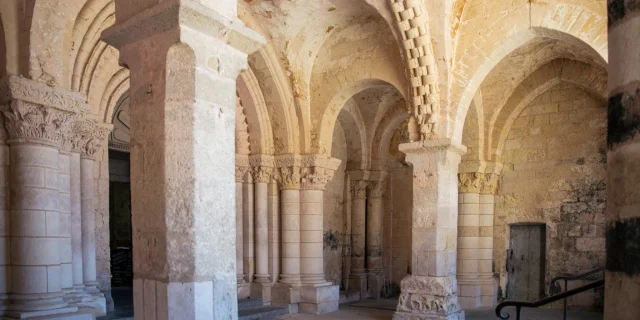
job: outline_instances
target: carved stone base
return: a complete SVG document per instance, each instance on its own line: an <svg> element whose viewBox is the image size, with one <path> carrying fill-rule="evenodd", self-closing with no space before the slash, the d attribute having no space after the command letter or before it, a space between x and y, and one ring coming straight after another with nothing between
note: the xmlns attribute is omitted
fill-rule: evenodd
<svg viewBox="0 0 640 320"><path fill-rule="evenodd" d="M350 276L349 283L349 291L354 292L359 292L361 299L366 299L367 297L367 275L365 274L353 274L353 272Z"/></svg>
<svg viewBox="0 0 640 320"><path fill-rule="evenodd" d="M415 276L406 276L401 283L401 292L396 312L393 318L394 320L413 319L433 319L464 320L464 312L461 310L456 292L456 280L455 276L439 277Z"/></svg>
<svg viewBox="0 0 640 320"><path fill-rule="evenodd" d="M271 305L272 299L272 294L271 294L274 284L269 282L267 283L261 283L255 282L251 284L250 292L251 290L250 296L253 298L262 298L264 305Z"/></svg>
<svg viewBox="0 0 640 320"><path fill-rule="evenodd" d="M383 278L381 274L369 274L367 283L368 285L368 298L373 299L380 299L381 295L382 287L384 284L383 282Z"/></svg>

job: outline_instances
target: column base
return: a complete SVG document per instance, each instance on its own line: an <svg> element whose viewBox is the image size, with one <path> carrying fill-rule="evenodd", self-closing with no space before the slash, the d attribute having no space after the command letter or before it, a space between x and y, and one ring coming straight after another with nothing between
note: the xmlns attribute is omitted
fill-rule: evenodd
<svg viewBox="0 0 640 320"><path fill-rule="evenodd" d="M290 284L276 283L271 289L271 303L272 305L288 307L289 309L289 313L292 314L299 313L299 306L301 299L301 288L299 284Z"/></svg>
<svg viewBox="0 0 640 320"><path fill-rule="evenodd" d="M370 273L367 277L367 297L373 299L380 299L383 285L384 285L382 276L381 274L376 272L377 273Z"/></svg>
<svg viewBox="0 0 640 320"><path fill-rule="evenodd" d="M13 311L5 311L1 319L11 320L16 319L23 319L52 320L94 320L96 316L92 309L80 309L76 307L66 307L61 309L38 311L19 312Z"/></svg>
<svg viewBox="0 0 640 320"><path fill-rule="evenodd" d="M401 293L396 311L393 317L394 320L417 319L460 320L464 320L464 313L459 306L458 299L456 292L456 280L454 276L441 277L415 276L410 275L404 278L401 283Z"/></svg>
<svg viewBox="0 0 640 320"><path fill-rule="evenodd" d="M498 286L497 279L491 277L489 278L480 280L481 292L481 302L480 307L493 307L497 306Z"/></svg>
<svg viewBox="0 0 640 320"><path fill-rule="evenodd" d="M251 283L248 283L244 282L242 283L237 285L238 291L237 293L238 299L245 299L250 297L251 295Z"/></svg>
<svg viewBox="0 0 640 320"><path fill-rule="evenodd" d="M106 315L107 310L107 306L106 299L103 294L95 285L91 284L86 284L76 296L76 299L81 299L72 305L82 308L91 308L95 310L95 316L102 316Z"/></svg>
<svg viewBox="0 0 640 320"><path fill-rule="evenodd" d="M458 279L458 284L457 288L458 298L459 304L462 309L473 309L481 307L481 285L479 279L475 278L476 279Z"/></svg>
<svg viewBox="0 0 640 320"><path fill-rule="evenodd" d="M338 310L340 297L339 286L328 283L324 285L303 286L301 289L300 313L319 314L333 312Z"/></svg>
<svg viewBox="0 0 640 320"><path fill-rule="evenodd" d="M253 282L250 287L250 297L255 298L261 298L265 306L266 305L271 305L272 299L272 289L275 284L268 282L269 283L259 282Z"/></svg>
<svg viewBox="0 0 640 320"><path fill-rule="evenodd" d="M349 280L349 291L354 292L352 291L356 291L360 293L360 296L362 300L367 298L367 292L368 294L367 285L367 275L365 274L351 274Z"/></svg>

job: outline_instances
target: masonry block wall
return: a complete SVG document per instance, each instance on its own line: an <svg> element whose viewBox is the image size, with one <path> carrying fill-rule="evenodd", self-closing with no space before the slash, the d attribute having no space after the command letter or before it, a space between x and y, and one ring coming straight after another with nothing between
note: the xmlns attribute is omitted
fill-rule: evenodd
<svg viewBox="0 0 640 320"><path fill-rule="evenodd" d="M545 283L549 294L548 282L554 277L563 273L581 273L604 265L605 255L606 161L606 122L607 110L604 102L588 93L570 85L561 85L554 87L536 98L517 116L508 135L502 157L504 167L498 194L496 198L494 238L494 272L500 275L500 284L504 294L507 275L505 271L505 254L509 241L508 224L533 222L546 224L547 236ZM570 300L570 304L593 306L596 302L594 294L586 294Z"/></svg>

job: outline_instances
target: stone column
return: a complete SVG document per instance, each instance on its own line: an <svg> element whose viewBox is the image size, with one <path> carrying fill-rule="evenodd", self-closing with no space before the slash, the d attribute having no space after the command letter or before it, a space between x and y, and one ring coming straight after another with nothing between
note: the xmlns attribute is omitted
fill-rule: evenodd
<svg viewBox="0 0 640 320"><path fill-rule="evenodd" d="M249 170L248 157L245 155L236 154L235 179L236 177L236 253L236 272L237 282L240 290L240 285L244 284L243 258L243 189L244 177ZM240 298L240 292L238 292L239 296Z"/></svg>
<svg viewBox="0 0 640 320"><path fill-rule="evenodd" d="M0 224L0 247L6 248L0 256L0 307L5 308L8 301L7 301L10 277L10 251L6 249L10 247L10 182L10 158L9 147L6 143L6 136L4 128L4 120L0 113Z"/></svg>
<svg viewBox="0 0 640 320"><path fill-rule="evenodd" d="M244 278L246 283L250 283L253 282L255 271L255 250L254 211L255 210L254 203L254 187L252 175L249 175L243 186L243 225L242 223L243 231L243 258Z"/></svg>
<svg viewBox="0 0 640 320"><path fill-rule="evenodd" d="M268 201L268 186L271 181L273 173L274 160L272 156L262 155L256 155L249 158L254 185L255 221L254 225L255 239L255 250L256 272L251 297L261 297L265 303L271 303L271 298L270 289L272 284L269 279L269 271L268 262L269 258Z"/></svg>
<svg viewBox="0 0 640 320"><path fill-rule="evenodd" d="M106 314L106 300L104 296L97 287L98 284L96 274L96 230L95 223L96 213L94 200L96 194L95 189L94 166L95 160L94 156L97 151L101 149L104 136L110 131L109 128L100 126L95 119L85 119L80 126L80 138L79 147L81 151L80 162L80 192L81 220L82 258L84 291L89 295L85 302L88 305L96 309L96 315L102 315Z"/></svg>
<svg viewBox="0 0 640 320"><path fill-rule="evenodd" d="M73 283L75 291L79 294L84 292L82 253L82 249L81 196L81 158L79 149L73 149L70 155L70 174L71 210L72 259Z"/></svg>
<svg viewBox="0 0 640 320"><path fill-rule="evenodd" d="M289 306L290 312L297 313L300 300L300 286L301 282L300 273L300 174L301 157L297 155L283 155L276 157L275 161L278 172L277 178L279 187L281 191L280 197L281 205L281 272L280 277L272 292L272 301L276 304Z"/></svg>
<svg viewBox="0 0 640 320"><path fill-rule="evenodd" d="M280 226L279 195L278 186L274 179L268 186L268 225L269 233L268 231L269 243L269 273L271 283L276 283L279 277L280 269Z"/></svg>
<svg viewBox="0 0 640 320"><path fill-rule="evenodd" d="M326 281L324 276L323 247L323 216L324 190L328 182L333 178L333 174L340 164L340 160L317 155L304 155L302 159L300 203L300 267L302 284L300 312L317 314L331 312L338 310L339 298L339 286Z"/></svg>
<svg viewBox="0 0 640 320"><path fill-rule="evenodd" d="M384 205L383 199L386 188L386 172L377 171L379 172L373 172L368 185L367 213L366 234L366 256L368 294L368 298L380 299L383 284L383 233Z"/></svg>
<svg viewBox="0 0 640 320"><path fill-rule="evenodd" d="M131 76L131 170L134 282L134 312L137 319L237 319L237 282L235 266L236 249L234 171L234 149L235 81L241 70L247 68L247 53L255 51L264 41L261 36L245 27L237 18L237 1L161 1L144 0L140 1L116 1L116 24L103 33L103 40L120 50L120 62L129 67Z"/></svg>
<svg viewBox="0 0 640 320"><path fill-rule="evenodd" d="M496 173L485 173L479 196L479 229L478 262L478 278L481 290L481 301L479 307L493 307L497 305L498 284L497 280L494 276L493 263L493 243L495 196L497 191L499 175Z"/></svg>
<svg viewBox="0 0 640 320"><path fill-rule="evenodd" d="M8 143L10 147L10 167L9 174L11 199L10 206L11 226L10 231L11 243L7 250L11 255L11 274L8 288L9 302L3 317L21 319L35 317L45 317L49 319L92 319L91 313L79 312L77 308L68 306L63 300L62 283L62 260L60 248L66 240L61 234L59 167L59 150L69 121L73 114L86 106L81 95L72 93L62 89L49 87L45 84L19 77L10 76L3 79L0 96L7 100L0 101L0 109L4 117L4 124L8 134Z"/></svg>
<svg viewBox="0 0 640 320"><path fill-rule="evenodd" d="M458 231L457 240L458 244L457 253L457 264L458 298L461 308L468 309L478 308L481 304L481 289L478 277L479 242L480 228L479 216L480 206L480 197L479 193L481 188L483 174L474 172L472 173L460 173L458 176Z"/></svg>
<svg viewBox="0 0 640 320"><path fill-rule="evenodd" d="M349 290L360 292L360 299L365 299L367 296L367 274L365 258L366 226L366 209L367 201L366 196L367 180L369 176L369 171L354 171L349 172L350 178L351 204L351 265Z"/></svg>
<svg viewBox="0 0 640 320"><path fill-rule="evenodd" d="M640 124L640 70L640 8L636 1L610 0L608 4L609 27L608 32L609 63L608 68L608 126L607 183L605 296L604 319L634 319L640 312L640 247L640 189L638 185L640 178L640 167L638 163L640 156L640 141L637 136Z"/></svg>
<svg viewBox="0 0 640 320"><path fill-rule="evenodd" d="M458 303L456 283L457 202L457 173L461 155L467 150L464 146L454 144L448 139L440 139L401 144L399 149L406 154L406 161L413 166L413 201L411 237L412 243L411 273L401 281L401 293L394 319L457 319L464 314Z"/></svg>
<svg viewBox="0 0 640 320"><path fill-rule="evenodd" d="M60 150L58 157L58 172L59 194L60 222L59 221L60 235L60 247L59 245L61 264L61 286L65 294L69 294L73 293L72 247L71 228L71 175L70 142L68 148L64 148Z"/></svg>

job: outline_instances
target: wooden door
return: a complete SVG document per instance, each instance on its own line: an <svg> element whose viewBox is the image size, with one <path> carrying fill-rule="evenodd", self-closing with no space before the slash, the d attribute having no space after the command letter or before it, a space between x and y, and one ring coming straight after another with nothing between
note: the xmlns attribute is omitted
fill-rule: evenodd
<svg viewBox="0 0 640 320"><path fill-rule="evenodd" d="M540 299L544 292L545 243L546 233L545 225L510 225L510 235L509 250L507 250L507 270L508 274L507 291L506 293L509 300L513 300L534 301Z"/></svg>

